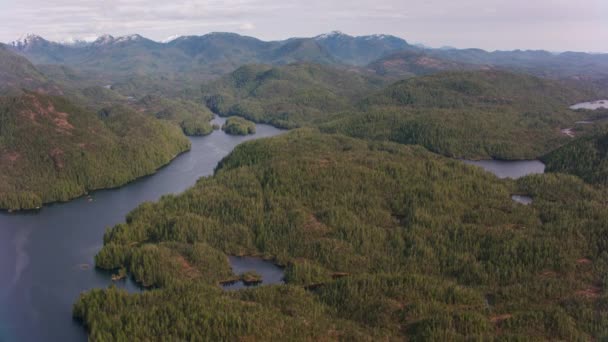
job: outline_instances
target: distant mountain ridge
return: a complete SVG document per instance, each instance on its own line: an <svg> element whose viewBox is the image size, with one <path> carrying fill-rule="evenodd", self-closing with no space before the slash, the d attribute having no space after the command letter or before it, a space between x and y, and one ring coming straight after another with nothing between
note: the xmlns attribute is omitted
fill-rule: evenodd
<svg viewBox="0 0 608 342"><path fill-rule="evenodd" d="M430 48L411 44L399 37L388 35L351 36L338 31L307 38L293 38L277 41L266 41L234 33L218 32L197 36L181 36L161 43L136 34L119 37L104 35L91 42L63 43L53 42L36 35L29 35L8 45L10 49L25 56L35 64L58 64L107 75L114 75L113 79L131 75L169 74L186 76L200 81L218 77L235 70L244 64L261 64L280 65L302 62L360 67L370 66L380 74L396 77L405 77L448 70L491 68L507 69L550 78L590 79L597 80L608 79L608 54L593 54L578 52L557 53L541 50L487 51L480 49ZM399 58L387 62L387 58L401 55Z"/></svg>

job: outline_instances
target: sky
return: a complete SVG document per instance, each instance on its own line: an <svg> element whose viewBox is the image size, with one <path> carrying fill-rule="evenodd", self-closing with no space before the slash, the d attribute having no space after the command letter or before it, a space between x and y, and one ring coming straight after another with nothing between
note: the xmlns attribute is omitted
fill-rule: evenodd
<svg viewBox="0 0 608 342"><path fill-rule="evenodd" d="M608 0L304 0L108 0L104 1L82 0L0 0L0 42L10 42L26 34L37 34L49 40L64 41L75 38L90 39L105 34L117 36L137 33L154 40L161 41L173 36L186 35L200 35L212 32L234 32L267 40L277 40L292 37L308 37L336 30L352 35L391 34L405 39L412 43L421 43L432 47L451 46L461 48L476 47L488 50L541 49L560 51L608 52Z"/></svg>

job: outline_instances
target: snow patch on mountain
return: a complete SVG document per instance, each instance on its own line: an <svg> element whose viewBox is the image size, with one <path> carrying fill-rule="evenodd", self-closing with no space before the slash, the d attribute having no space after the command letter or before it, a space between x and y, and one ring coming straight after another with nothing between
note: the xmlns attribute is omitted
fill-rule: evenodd
<svg viewBox="0 0 608 342"><path fill-rule="evenodd" d="M340 31L332 31L332 32L320 35L314 38L317 40L322 40L331 38L344 37L348 36L348 35Z"/></svg>
<svg viewBox="0 0 608 342"><path fill-rule="evenodd" d="M20 37L16 40L10 43L13 47L23 49L21 48L26 48L36 43L45 41L44 38L34 34L27 34Z"/></svg>

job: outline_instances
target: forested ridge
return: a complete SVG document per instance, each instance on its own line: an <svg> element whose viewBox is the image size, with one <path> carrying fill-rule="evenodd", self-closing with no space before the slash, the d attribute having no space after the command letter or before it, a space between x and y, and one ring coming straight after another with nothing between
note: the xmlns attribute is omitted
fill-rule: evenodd
<svg viewBox="0 0 608 342"><path fill-rule="evenodd" d="M550 153L542 158L547 167L547 171L567 173L573 174L581 178L590 183L608 186L608 130L606 132L592 136L580 138Z"/></svg>
<svg viewBox="0 0 608 342"><path fill-rule="evenodd" d="M153 173L161 166L166 164L178 154L189 149L190 144L176 126L156 120L125 107L113 106L96 113L75 105L63 97L42 95L34 92L27 92L22 96L0 98L0 208L13 209L27 209L39 207L44 203L69 200L91 190L119 186L139 177Z"/></svg>
<svg viewBox="0 0 608 342"><path fill-rule="evenodd" d="M575 177L558 174L528 176L517 181L501 180L477 168L430 153L421 147L360 140L301 128L283 136L246 143L237 147L218 167L215 176L204 178L184 194L164 196L158 203L145 203L128 215L127 222L108 229L96 261L97 267L113 270L124 269L140 283L154 290L132 295L118 289L96 290L84 294L74 306L74 315L85 324L92 340L140 339L196 340L200 339L367 340L390 339L435 340L496 339L507 340L586 340L607 338L608 213L605 188L593 188ZM217 283L231 276L226 255L262 255L286 267L286 284L233 292L222 292ZM531 195L535 202L530 206L520 205L509 198L513 193Z"/></svg>
<svg viewBox="0 0 608 342"><path fill-rule="evenodd" d="M223 116L240 116L255 122L268 123L281 128L293 128L308 125L334 112L352 108L356 101L375 90L379 90L386 82L382 79L346 69L306 63L298 63L285 66L275 67L260 65L246 65L216 81L202 87L203 98L211 110Z"/></svg>
<svg viewBox="0 0 608 342"><path fill-rule="evenodd" d="M159 119L168 120L177 124L181 127L184 133L189 136L202 136L207 135L213 132L213 128L210 122L213 118L213 114L206 106L192 101L181 99L169 99L158 96L148 95L139 100L135 105L140 107L147 113L153 115Z"/></svg>
<svg viewBox="0 0 608 342"><path fill-rule="evenodd" d="M320 126L324 132L341 133L360 138L386 140L407 144L419 144L434 152L452 157L474 159L534 159L568 142L569 138L560 131L564 128L571 127L575 121L584 119L585 114L567 109L572 104L591 96L589 92L565 86L561 83L525 75L495 70L465 72L448 72L405 80L393 84L359 102L360 112L336 114Z"/></svg>
<svg viewBox="0 0 608 342"><path fill-rule="evenodd" d="M537 158L568 142L569 138L560 131L572 126L576 121L586 119L585 113L572 111L568 107L572 104L594 96L594 90L568 86L561 82L542 79L527 75L495 70L447 72L404 80L385 86L387 80L382 80L351 71L306 64L295 64L281 67L245 66L220 80L203 88L203 96L210 109L223 116L240 116L256 122L262 122L285 128L316 126L329 133L340 133L365 139L386 140L407 144L419 144L434 152L453 157L475 159L530 159Z"/></svg>

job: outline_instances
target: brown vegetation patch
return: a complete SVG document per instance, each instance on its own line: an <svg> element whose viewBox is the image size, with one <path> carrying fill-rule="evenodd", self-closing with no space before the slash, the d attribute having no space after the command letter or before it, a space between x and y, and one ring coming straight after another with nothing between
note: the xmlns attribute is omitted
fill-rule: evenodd
<svg viewBox="0 0 608 342"><path fill-rule="evenodd" d="M56 118L53 120L55 124L59 129L61 131L66 131L66 132L74 129L74 126L69 123L66 118ZM64 114L66 113L62 113L60 114Z"/></svg>
<svg viewBox="0 0 608 342"><path fill-rule="evenodd" d="M581 258L576 260L576 263L580 265L585 265L590 264L593 262L590 259L586 258Z"/></svg>
<svg viewBox="0 0 608 342"><path fill-rule="evenodd" d="M68 131L74 129L74 126L69 123L68 120L69 114L64 112L59 112L57 111L52 103L48 104L46 114L54 117L53 121L58 128L63 131Z"/></svg>
<svg viewBox="0 0 608 342"><path fill-rule="evenodd" d="M27 118L31 121L35 123L36 123L36 113L28 109L29 110L23 110L21 113L21 115Z"/></svg>
<svg viewBox="0 0 608 342"><path fill-rule="evenodd" d="M557 273L553 271L545 271L540 274L543 277L549 278L553 278L557 276Z"/></svg>
<svg viewBox="0 0 608 342"><path fill-rule="evenodd" d="M75 128L68 120L69 114L64 112L60 112L56 110L53 104L49 102L46 106L40 102L39 98L31 94L29 94L24 97L28 100L26 102L31 107L21 111L21 115L22 115L35 123L38 117L47 117L55 124L58 129L58 131L66 133Z"/></svg>
<svg viewBox="0 0 608 342"><path fill-rule="evenodd" d="M187 276L187 277L192 278L196 277L198 274L198 270L191 265L182 255L178 255L177 259L182 268L183 273Z"/></svg>
<svg viewBox="0 0 608 342"><path fill-rule="evenodd" d="M307 232L313 233L324 234L328 232L328 228L316 218L316 216L312 214L310 214L306 220L306 221L303 226L304 230Z"/></svg>
<svg viewBox="0 0 608 342"><path fill-rule="evenodd" d="M318 163L319 165L319 167L324 168L328 167L331 163L331 160L327 158L322 158L324 159L320 159Z"/></svg>
<svg viewBox="0 0 608 342"><path fill-rule="evenodd" d="M53 148L49 153L55 165L56 169L60 170L64 168L65 164L64 157L64 151L59 148Z"/></svg>
<svg viewBox="0 0 608 342"><path fill-rule="evenodd" d="M420 65L424 66L429 67L440 69L444 67L444 65L441 61L428 57L424 56L419 58L416 62Z"/></svg>
<svg viewBox="0 0 608 342"><path fill-rule="evenodd" d="M349 273L343 272L335 272L330 276L334 279L337 279L345 277L349 275Z"/></svg>
<svg viewBox="0 0 608 342"><path fill-rule="evenodd" d="M579 296L582 296L588 299L594 299L600 297L602 290L600 287L595 286L591 286L587 288L586 289L577 291L575 294Z"/></svg>
<svg viewBox="0 0 608 342"><path fill-rule="evenodd" d="M396 67L403 65L407 65L406 64L403 60L397 59L393 59L395 60L388 60L384 62L383 61L383 66L387 68Z"/></svg>
<svg viewBox="0 0 608 342"><path fill-rule="evenodd" d="M499 323L508 319L512 318L512 314L501 314L503 315L499 315L490 317L490 321L495 324Z"/></svg>
<svg viewBox="0 0 608 342"><path fill-rule="evenodd" d="M17 152L5 152L0 159L1 160L5 160L11 163L13 163L17 161L20 157L21 155Z"/></svg>

